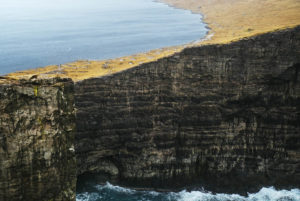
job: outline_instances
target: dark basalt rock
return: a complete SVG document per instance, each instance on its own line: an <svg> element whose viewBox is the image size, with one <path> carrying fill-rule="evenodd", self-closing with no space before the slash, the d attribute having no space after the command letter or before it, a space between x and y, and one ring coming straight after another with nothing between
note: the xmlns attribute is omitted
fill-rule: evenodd
<svg viewBox="0 0 300 201"><path fill-rule="evenodd" d="M0 77L0 96L0 200L61 201L75 200L76 175L83 177L88 174L93 174L93 179L137 187L173 188L204 186L209 190L239 192L252 191L266 185L274 185L278 187L299 187L300 171L300 27L269 33L224 45L213 45L189 48L177 54L109 76L84 80L75 84L70 80L53 79L49 80L41 80L35 76L26 81L2 81L8 78ZM74 113L74 97L76 110L76 120ZM76 153L77 167L75 158L74 145ZM75 133L75 122L77 129Z"/></svg>
<svg viewBox="0 0 300 201"><path fill-rule="evenodd" d="M173 56L139 66L135 68L109 76L85 80L75 85L75 98L77 113L76 151L79 176L85 173L97 173L99 177L125 185L151 187L181 187L193 184L201 184L212 190L223 191L255 190L263 185L274 185L280 187L299 186L300 176L300 54L300 27L266 34L224 45L213 45L189 48Z"/></svg>
<svg viewBox="0 0 300 201"><path fill-rule="evenodd" d="M76 188L76 164L74 146L74 130L75 126L74 99L74 86L72 80L64 80L58 79L44 80L32 79L29 81L15 81L0 85L0 201L7 201L74 201Z"/></svg>

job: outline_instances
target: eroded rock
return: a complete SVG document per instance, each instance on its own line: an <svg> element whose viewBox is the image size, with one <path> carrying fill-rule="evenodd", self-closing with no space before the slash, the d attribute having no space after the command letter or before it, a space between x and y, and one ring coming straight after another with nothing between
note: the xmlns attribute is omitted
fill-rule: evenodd
<svg viewBox="0 0 300 201"><path fill-rule="evenodd" d="M15 81L0 85L0 200L7 201L23 200L38 201L75 201L76 179L76 163L74 151L69 150L74 147L74 134L75 124L73 84L72 80L63 80L59 79L43 80L33 79L29 81Z"/></svg>
<svg viewBox="0 0 300 201"><path fill-rule="evenodd" d="M76 106L78 110L77 115L76 149L78 165L78 174L89 172L101 174L111 174L111 181L127 185L153 187L180 187L192 184L200 184L219 191L236 191L240 189L249 190L253 187L257 188L263 185L290 186L300 185L300 84L300 26L292 29L270 33L224 45L213 45L189 48L173 56L165 58L110 76L85 80L76 84L75 91ZM114 175L98 164L111 164L118 169L118 175Z"/></svg>

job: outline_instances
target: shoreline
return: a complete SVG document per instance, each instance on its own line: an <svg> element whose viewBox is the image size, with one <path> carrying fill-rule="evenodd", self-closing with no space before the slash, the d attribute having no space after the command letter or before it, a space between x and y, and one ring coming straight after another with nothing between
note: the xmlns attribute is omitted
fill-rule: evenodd
<svg viewBox="0 0 300 201"><path fill-rule="evenodd" d="M154 3L162 3L174 8L188 10L193 13L201 16L201 19L208 29L205 38L201 39L182 45L162 48L127 56L117 58L102 60L79 60L59 65L52 65L10 73L4 76L15 79L29 79L33 76L37 75L41 78L51 78L55 77L70 78L76 82L91 78L107 76L133 68L145 63L153 62L165 57L173 55L189 47L216 44L225 44L258 35L275 31L294 27L300 24L300 1L294 0L286 0L287 4L293 2L290 8L282 8L278 9L281 5L285 3L278 0L272 0L263 3L266 5L252 4L259 0L244 0L243 2L232 0L201 0L196 2L192 0L153 0ZM277 14L276 18L283 18L284 20L280 22L274 21L273 13ZM264 19L264 15L270 15ZM289 17L293 20L288 21ZM251 14L254 12L253 17Z"/></svg>
<svg viewBox="0 0 300 201"><path fill-rule="evenodd" d="M201 39L197 39L196 41L192 41L186 44L180 45L183 46L189 45L193 44L200 45L199 43L200 43L207 40L211 40L211 38L214 34L214 33L209 25L205 20L205 15L201 12L195 12L189 9L178 7L174 5L170 4L163 0L152 0L153 2L160 3L164 4L172 8L179 9L190 11L192 15L193 14L200 15L201 22L206 25L205 26L205 27L207 30L205 37Z"/></svg>
<svg viewBox="0 0 300 201"><path fill-rule="evenodd" d="M213 33L214 35L209 41L201 42L197 45L212 44L224 44L262 34L284 29L295 27L300 24L300 2L296 0L288 0L284 1L276 0L271 0L262 2L258 0L246 0L242 1L230 0L201 0L197 1L191 0L156 0L178 8L189 10L193 13L199 14L203 16L202 21L207 24L211 31L209 34Z"/></svg>
<svg viewBox="0 0 300 201"><path fill-rule="evenodd" d="M201 45L202 42L207 40L211 40L211 39L214 34L213 30L212 29L209 25L209 23L205 21L206 16L201 12L196 12L190 9L184 8L185 7L181 7L174 5L173 5L164 0L153 0L153 2L162 3L166 5L167 5L172 8L181 9L189 11L193 14L200 15L202 23L206 24L205 25L205 28L208 30L205 37L203 39L199 39L197 40L194 42L187 43L186 45L191 44L195 44L196 41L197 46L198 45Z"/></svg>
<svg viewBox="0 0 300 201"><path fill-rule="evenodd" d="M47 79L56 77L65 78L71 78L74 82L78 82L87 79L100 77L112 75L123 71L129 69L133 68L145 63L154 62L162 58L168 57L180 52L184 49L188 47L192 47L198 44L199 40L204 41L209 40L211 30L208 26L208 24L204 22L202 13L195 13L189 10L176 7L161 1L157 0L150 0L154 3L162 4L173 9L186 10L190 12L191 14L200 15L200 23L204 23L206 31L204 38L194 40L183 44L159 48L124 56L98 60L91 60L87 59L77 60L62 64L54 64L41 67L32 68L20 71L13 72L6 74L0 75L3 77L7 77L11 79L29 79L33 76L37 76L42 79L44 78Z"/></svg>

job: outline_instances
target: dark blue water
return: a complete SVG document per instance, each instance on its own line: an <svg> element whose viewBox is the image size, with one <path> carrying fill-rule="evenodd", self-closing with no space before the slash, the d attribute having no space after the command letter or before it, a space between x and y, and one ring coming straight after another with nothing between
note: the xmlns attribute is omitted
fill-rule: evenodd
<svg viewBox="0 0 300 201"><path fill-rule="evenodd" d="M172 8L164 4L155 2L151 0L33 0L0 0L0 75L18 70L54 64L59 64L81 59L97 60L129 55L136 53L158 48L175 45L184 44L204 37L207 30L201 20L201 15L192 14L190 11Z"/></svg>
<svg viewBox="0 0 300 201"><path fill-rule="evenodd" d="M214 194L210 192L204 191L193 191L189 192L185 191L177 192L162 193L153 191L137 191L112 185L109 182L105 185L95 185L87 192L82 192L77 194L76 201L300 201L300 189L284 190L277 190L272 187L266 188L262 188L259 192L255 193L250 193L246 196L242 196L237 194Z"/></svg>

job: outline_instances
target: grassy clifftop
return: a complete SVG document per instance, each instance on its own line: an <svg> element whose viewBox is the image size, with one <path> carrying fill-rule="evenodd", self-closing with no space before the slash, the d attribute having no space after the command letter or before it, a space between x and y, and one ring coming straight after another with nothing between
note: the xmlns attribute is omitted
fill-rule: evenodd
<svg viewBox="0 0 300 201"><path fill-rule="evenodd" d="M79 81L93 77L98 77L107 75L122 71L136 66L143 63L154 61L160 58L174 54L176 52L180 51L185 47L170 47L172 48L167 48L155 50L146 53L142 53L134 55L122 57L114 59L104 60L98 61L80 60L73 62L60 65L52 65L44 67L11 73L6 76L14 79L28 79L37 74L39 78L54 78L52 77L70 78L75 81Z"/></svg>
<svg viewBox="0 0 300 201"><path fill-rule="evenodd" d="M202 44L227 43L239 39L280 29L293 27L300 24L300 0L160 0L160 1L176 7L190 10L196 13L200 13L204 15L204 20L211 29L212 36L210 40L202 42Z"/></svg>
<svg viewBox="0 0 300 201"><path fill-rule="evenodd" d="M226 43L244 38L272 31L296 26L300 24L300 0L159 0L168 4L179 8L188 9L196 13L200 13L204 15L204 20L211 29L208 39L195 44L189 44L185 46ZM114 59L98 61L78 61L61 65L55 65L13 73L6 76L14 79L29 78L34 75L41 77L66 77L71 78L75 81L78 81L93 77L98 77L108 75L134 67L142 63L151 62L163 57L171 55L182 50L184 46L167 48L161 49L135 55Z"/></svg>

